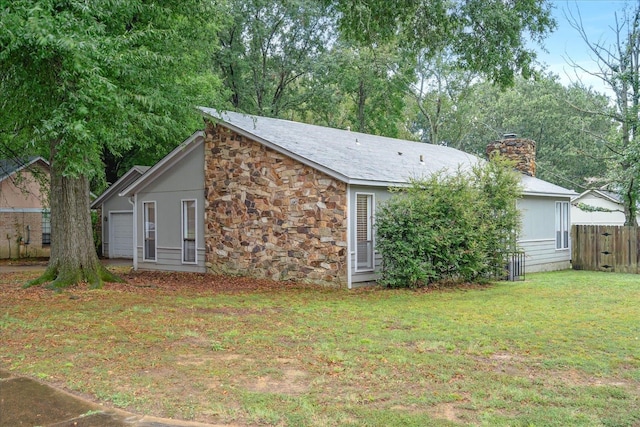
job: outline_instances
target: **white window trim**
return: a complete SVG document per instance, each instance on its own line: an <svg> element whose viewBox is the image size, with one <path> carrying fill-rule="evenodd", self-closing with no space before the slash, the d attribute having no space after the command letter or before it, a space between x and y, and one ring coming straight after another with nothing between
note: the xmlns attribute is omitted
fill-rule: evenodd
<svg viewBox="0 0 640 427"><path fill-rule="evenodd" d="M157 246L158 238L158 233L157 235L158 227L158 216L157 205L156 201L144 201L142 204L143 208L142 217L143 215L142 228L143 235L142 242L143 262L157 262L158 254L158 244ZM146 243L147 221L147 205L151 205L152 203L154 207L155 222L154 224L155 240L155 248L154 258L147 258Z"/></svg>
<svg viewBox="0 0 640 427"><path fill-rule="evenodd" d="M571 246L570 237L570 209L568 201L555 201L555 226L554 231L555 251L569 251ZM560 247L558 247L558 239L557 234L560 230ZM565 243L564 235L565 231L567 234L567 238Z"/></svg>
<svg viewBox="0 0 640 427"><path fill-rule="evenodd" d="M375 194L367 192L355 192L354 203L355 212L354 219L354 239L355 245L354 249L355 257L355 272L359 273L364 272L371 272L375 271L375 237L374 232L375 214L374 216L375 208ZM358 268L358 220L357 216L358 196L370 196L370 205L368 206L369 212L368 212L370 220L368 223L368 227L367 232L370 237L372 247L371 252L371 268Z"/></svg>
<svg viewBox="0 0 640 427"><path fill-rule="evenodd" d="M182 264L194 265L198 263L198 228L197 224L198 214L198 206L197 199L182 199L180 204L181 208L181 260ZM184 234L185 230L185 202L190 202L193 201L194 203L194 250L195 252L194 261L185 261L185 257L184 244L185 238Z"/></svg>

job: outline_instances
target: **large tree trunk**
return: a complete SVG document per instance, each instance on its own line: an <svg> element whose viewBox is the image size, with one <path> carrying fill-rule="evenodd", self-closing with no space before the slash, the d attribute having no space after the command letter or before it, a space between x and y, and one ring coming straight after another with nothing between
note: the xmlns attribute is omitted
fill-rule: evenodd
<svg viewBox="0 0 640 427"><path fill-rule="evenodd" d="M633 194L635 194L634 184L635 186L635 180L631 179L626 188L623 195L623 203L624 209L625 221L624 225L629 226L638 227L637 218L637 214L638 212L636 204L637 197Z"/></svg>
<svg viewBox="0 0 640 427"><path fill-rule="evenodd" d="M86 281L93 288L98 288L102 286L103 281L120 281L120 279L108 271L99 261L94 245L89 200L89 179L83 175L76 177L63 176L61 169L55 159L55 148L52 148L50 205L51 209L51 253L48 268L42 276L26 285L31 286L49 282L49 287L59 289Z"/></svg>

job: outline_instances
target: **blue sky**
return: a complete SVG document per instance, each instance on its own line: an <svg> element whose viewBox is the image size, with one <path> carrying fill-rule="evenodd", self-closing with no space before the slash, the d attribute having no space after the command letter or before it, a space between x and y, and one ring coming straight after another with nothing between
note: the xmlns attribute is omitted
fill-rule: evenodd
<svg viewBox="0 0 640 427"><path fill-rule="evenodd" d="M578 33L569 23L565 15L571 12L575 18L579 10L583 25L590 41L614 42L614 33L611 28L615 23L615 13L621 14L625 7L632 8L636 5L636 0L551 0L553 8L553 14L557 21L557 29L543 42L548 53L539 51L537 60L547 65L549 70L558 75L565 85L577 80L574 69L566 61L569 58L587 69L596 71L597 67L592 54ZM583 83L601 92L606 92L605 88L600 81L596 78L583 74L581 76Z"/></svg>

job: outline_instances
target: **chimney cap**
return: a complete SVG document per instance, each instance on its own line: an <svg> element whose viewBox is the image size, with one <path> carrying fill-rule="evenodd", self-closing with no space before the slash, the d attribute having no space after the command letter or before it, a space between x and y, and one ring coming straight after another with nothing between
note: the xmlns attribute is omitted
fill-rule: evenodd
<svg viewBox="0 0 640 427"><path fill-rule="evenodd" d="M517 134L513 133L505 133L504 135L503 133L503 138L506 139L510 139L517 138Z"/></svg>

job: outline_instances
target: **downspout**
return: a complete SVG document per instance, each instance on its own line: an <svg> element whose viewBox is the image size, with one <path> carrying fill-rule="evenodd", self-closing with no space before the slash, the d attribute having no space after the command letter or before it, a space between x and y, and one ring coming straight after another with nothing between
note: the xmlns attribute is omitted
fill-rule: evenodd
<svg viewBox="0 0 640 427"><path fill-rule="evenodd" d="M347 184L347 204L346 208L347 230L347 285L348 289L352 289L352 255L351 220L351 212L350 208L351 202L351 188L350 184Z"/></svg>
<svg viewBox="0 0 640 427"><path fill-rule="evenodd" d="M137 192L135 195L128 198L129 203L131 203L133 208L133 268L136 272L138 268L138 263L137 240L138 236L137 229L137 218L138 220L137 211Z"/></svg>
<svg viewBox="0 0 640 427"><path fill-rule="evenodd" d="M570 266L572 263L573 256L572 249L572 233L571 212L571 197L568 198L567 215L568 239L569 259Z"/></svg>

